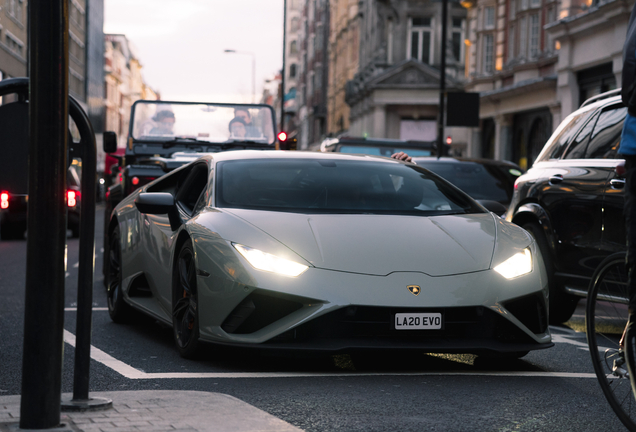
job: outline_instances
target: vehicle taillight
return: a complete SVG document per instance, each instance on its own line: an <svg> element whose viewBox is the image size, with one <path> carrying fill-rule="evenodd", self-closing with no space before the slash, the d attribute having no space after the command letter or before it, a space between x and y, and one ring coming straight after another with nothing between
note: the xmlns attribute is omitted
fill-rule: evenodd
<svg viewBox="0 0 636 432"><path fill-rule="evenodd" d="M72 190L68 190L67 193L67 203L68 207L75 207L77 204L77 200L78 194L76 191Z"/></svg>
<svg viewBox="0 0 636 432"><path fill-rule="evenodd" d="M626 161L622 160L615 166L615 173L620 177L626 176L625 175L626 173L625 162Z"/></svg>
<svg viewBox="0 0 636 432"><path fill-rule="evenodd" d="M4 191L0 193L0 208L3 209L7 209L9 206L9 193L5 191Z"/></svg>
<svg viewBox="0 0 636 432"><path fill-rule="evenodd" d="M149 176L133 176L130 180L130 184L128 185L128 189L129 189L127 194L131 193L138 188L143 186L153 181L159 177Z"/></svg>

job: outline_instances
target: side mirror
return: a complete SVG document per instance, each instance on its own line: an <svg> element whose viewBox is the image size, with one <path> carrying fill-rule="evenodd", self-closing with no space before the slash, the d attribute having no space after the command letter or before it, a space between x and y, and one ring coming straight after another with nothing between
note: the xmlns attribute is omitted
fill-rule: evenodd
<svg viewBox="0 0 636 432"><path fill-rule="evenodd" d="M502 216L506 211L507 210L505 206L497 201L489 200L478 200L479 203L489 211L494 213L499 216Z"/></svg>
<svg viewBox="0 0 636 432"><path fill-rule="evenodd" d="M146 192L144 193L140 193L135 200L135 205L141 213L160 215L164 213L168 215L172 231L176 231L181 226L182 222L175 204L175 200L173 195L169 193L159 192Z"/></svg>
<svg viewBox="0 0 636 432"><path fill-rule="evenodd" d="M168 214L175 204L174 196L170 193L156 192L148 192L144 193L140 193L138 197L135 200L135 205L141 213L154 214Z"/></svg>
<svg viewBox="0 0 636 432"><path fill-rule="evenodd" d="M107 131L103 133L103 149L105 153L114 153L117 149L117 136L115 132L109 131Z"/></svg>

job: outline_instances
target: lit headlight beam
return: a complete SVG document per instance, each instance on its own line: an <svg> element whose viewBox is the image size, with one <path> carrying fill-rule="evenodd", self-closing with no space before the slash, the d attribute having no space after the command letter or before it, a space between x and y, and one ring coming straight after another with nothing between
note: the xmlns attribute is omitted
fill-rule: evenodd
<svg viewBox="0 0 636 432"><path fill-rule="evenodd" d="M530 251L527 247L523 252L520 252L514 255L502 263L493 268L496 271L506 278L511 279L530 273L532 270L532 256Z"/></svg>
<svg viewBox="0 0 636 432"><path fill-rule="evenodd" d="M232 243L233 247L256 269L275 273L290 277L294 277L298 276L307 270L308 266L292 261L252 248L236 243Z"/></svg>

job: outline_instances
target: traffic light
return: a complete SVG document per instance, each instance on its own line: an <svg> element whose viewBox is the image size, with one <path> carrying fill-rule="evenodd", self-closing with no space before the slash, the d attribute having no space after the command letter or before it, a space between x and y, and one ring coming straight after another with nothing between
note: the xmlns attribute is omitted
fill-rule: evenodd
<svg viewBox="0 0 636 432"><path fill-rule="evenodd" d="M287 144L287 140L288 136L286 132L282 131L277 134L277 136L279 144L279 148L282 150L286 150L288 149Z"/></svg>

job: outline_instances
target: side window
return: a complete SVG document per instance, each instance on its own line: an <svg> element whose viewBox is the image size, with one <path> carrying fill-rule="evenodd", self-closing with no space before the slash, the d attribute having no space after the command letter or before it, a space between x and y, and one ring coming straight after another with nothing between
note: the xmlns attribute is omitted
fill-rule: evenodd
<svg viewBox="0 0 636 432"><path fill-rule="evenodd" d="M562 156L568 144L572 138L578 131L581 126L587 121L593 111L589 110L577 114L573 114L569 119L565 119L553 134L538 157L537 156L537 161L542 161L550 159L557 159Z"/></svg>
<svg viewBox="0 0 636 432"><path fill-rule="evenodd" d="M207 186L208 176L208 167L206 163L195 164L189 174L178 187L176 197L176 201L180 204L181 208L189 214L192 214L194 207Z"/></svg>
<svg viewBox="0 0 636 432"><path fill-rule="evenodd" d="M587 148L593 128L598 116L591 119L580 131L572 142L567 149L564 158L567 159L583 159L585 156L585 152Z"/></svg>
<svg viewBox="0 0 636 432"><path fill-rule="evenodd" d="M614 106L607 109L601 113L592 133L585 155L586 158L603 159L612 159L617 157L617 152L619 145L624 121L627 114L627 108L623 106Z"/></svg>

